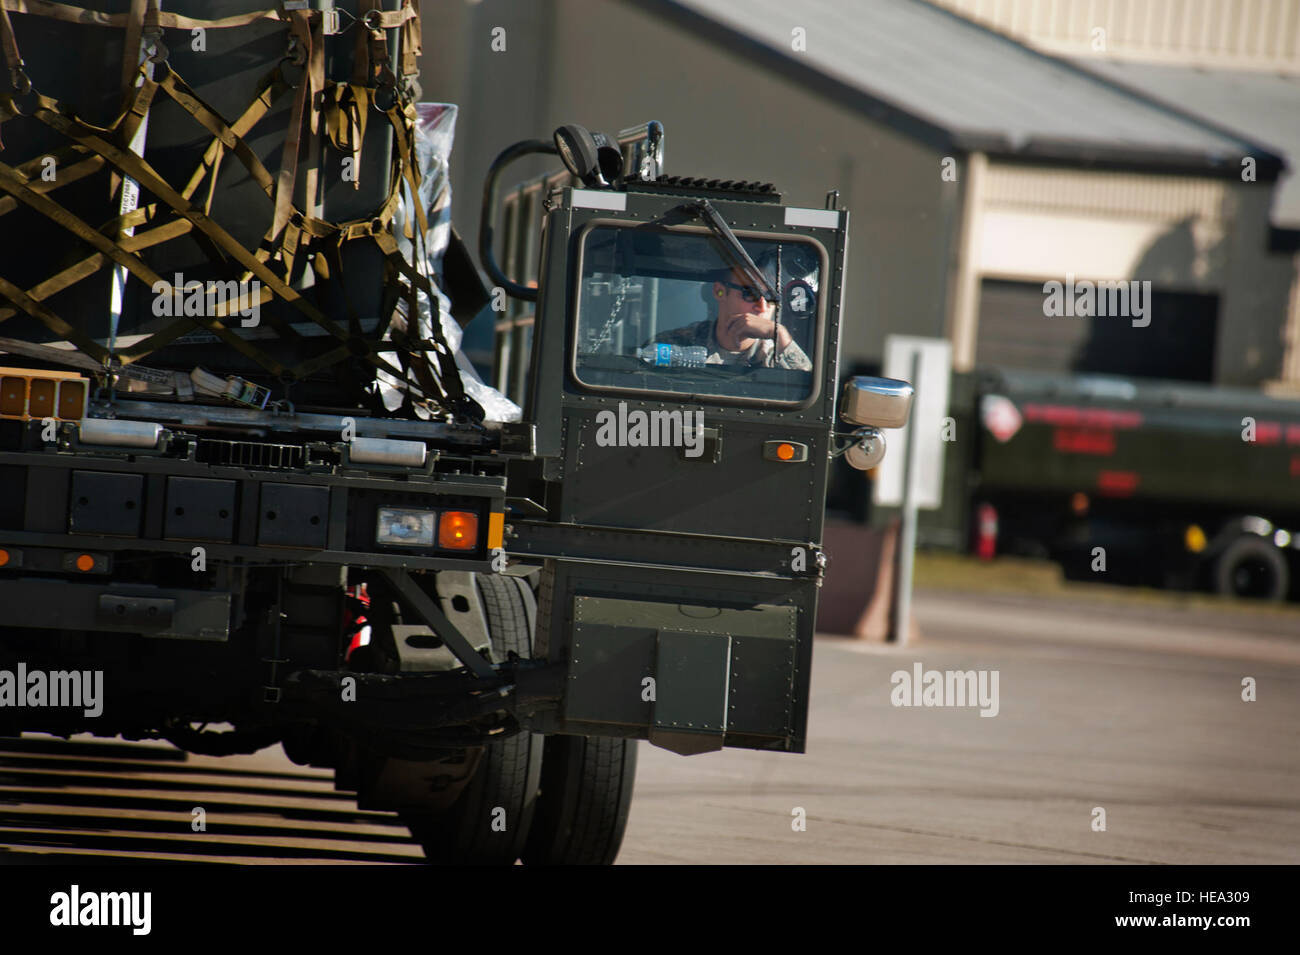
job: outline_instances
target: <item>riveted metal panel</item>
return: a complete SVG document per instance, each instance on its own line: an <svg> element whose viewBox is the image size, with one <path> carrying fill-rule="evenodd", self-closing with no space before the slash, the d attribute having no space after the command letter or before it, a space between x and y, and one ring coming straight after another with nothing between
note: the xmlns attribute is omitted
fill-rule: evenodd
<svg viewBox="0 0 1300 955"><path fill-rule="evenodd" d="M732 638L724 634L706 634L663 630L657 633L655 667L656 689L653 717L654 726L668 729L724 733L727 728L727 692Z"/></svg>
<svg viewBox="0 0 1300 955"><path fill-rule="evenodd" d="M742 609L686 603L578 596L574 599L575 619L588 623L623 624L635 621L636 625L687 633L699 633L764 636L794 641L797 611L791 606L762 605L752 608Z"/></svg>
<svg viewBox="0 0 1300 955"><path fill-rule="evenodd" d="M139 535L143 504L144 476L139 474L125 474L106 472L76 471L72 473L68 525L69 533L134 537Z"/></svg>
<svg viewBox="0 0 1300 955"><path fill-rule="evenodd" d="M261 493L258 538L258 544L325 548L329 515L329 487L263 483Z"/></svg>
<svg viewBox="0 0 1300 955"><path fill-rule="evenodd" d="M576 623L574 627L565 702L565 718L571 721L617 723L645 726L651 722L655 703L644 699L644 679L655 675L656 633L654 629L638 626L624 627L601 624Z"/></svg>
<svg viewBox="0 0 1300 955"><path fill-rule="evenodd" d="M166 504L164 515L164 536L169 539L233 542L234 537L237 481L177 477L169 477L167 481Z"/></svg>
<svg viewBox="0 0 1300 955"><path fill-rule="evenodd" d="M769 736L786 736L791 732L792 700L796 644L792 631L788 637L735 637L732 642L728 704L728 728L730 732Z"/></svg>

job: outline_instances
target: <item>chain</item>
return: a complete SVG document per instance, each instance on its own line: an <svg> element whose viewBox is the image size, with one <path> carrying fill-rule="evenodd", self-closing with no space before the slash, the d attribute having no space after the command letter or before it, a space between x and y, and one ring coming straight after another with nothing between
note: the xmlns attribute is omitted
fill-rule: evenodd
<svg viewBox="0 0 1300 955"><path fill-rule="evenodd" d="M618 322L630 282L625 276L619 275L616 286L615 299L610 315L604 326L594 342L589 346L588 354L596 354L602 346L608 342L613 326Z"/></svg>

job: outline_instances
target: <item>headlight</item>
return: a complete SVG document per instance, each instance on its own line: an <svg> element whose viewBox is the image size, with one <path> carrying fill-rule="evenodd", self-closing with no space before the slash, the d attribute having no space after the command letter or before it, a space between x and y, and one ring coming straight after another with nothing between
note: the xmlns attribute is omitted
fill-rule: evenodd
<svg viewBox="0 0 1300 955"><path fill-rule="evenodd" d="M399 508L379 508L375 538L376 544L430 548L434 546L435 521L436 511L426 510Z"/></svg>

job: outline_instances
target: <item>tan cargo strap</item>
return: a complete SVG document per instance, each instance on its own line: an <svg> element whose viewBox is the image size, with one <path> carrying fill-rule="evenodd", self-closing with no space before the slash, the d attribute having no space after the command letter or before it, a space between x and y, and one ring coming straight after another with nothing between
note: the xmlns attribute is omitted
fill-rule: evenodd
<svg viewBox="0 0 1300 955"><path fill-rule="evenodd" d="M166 64L162 64L163 77L156 83L177 104L214 136L214 143L207 152L215 156L218 152L217 142L237 156L253 178L268 196L274 196L274 180L253 151L247 145L237 129L230 126L217 114ZM260 93L241 119L248 118L250 112L256 111L245 132L269 109L274 98L266 99ZM264 88L275 89L278 83L280 92L288 89L277 66L268 77L263 80ZM189 185L198 186L193 179ZM155 81L146 81L146 86ZM201 174L202 168L195 175Z"/></svg>
<svg viewBox="0 0 1300 955"><path fill-rule="evenodd" d="M70 121L75 122L81 129L83 134L88 135L98 134L103 135L105 139L112 138L112 130L103 129L75 120L75 117L66 117L59 113L59 120L51 120L52 113L47 112L43 113L41 108L35 111L35 117L49 125L54 126L66 135L73 135L66 124ZM177 77L168 70L168 75L163 79L167 86L161 86L167 91L178 90L182 89L190 93L187 104L183 104L189 109L193 109L197 112L204 112L211 113L211 111L193 95L183 83L179 82ZM125 151L121 151L115 147L111 148L126 159L127 164L133 166L133 170L137 168L143 168L148 170L148 177L154 179L158 182L162 182L160 178L141 160L133 152ZM243 151L237 151L237 156L241 152L240 159L245 161L251 174L256 175L256 169L260 169L266 183L269 183L269 174L265 172L265 169L261 169L261 163L256 161L256 156L245 147ZM292 338L299 338L299 335L292 331L291 326L282 320L279 320L275 317L269 317L273 327ZM144 97L152 95L151 87L160 87L160 84L153 83L152 79L144 78L143 84L139 89L139 97ZM49 100L48 97L38 96L38 100L43 109L57 108L57 104L53 100ZM165 339L161 339L157 336L146 339L146 343L161 342L178 336L185 328L185 322L181 322L181 330L177 334ZM224 243L209 233L208 238L213 240L214 247L220 248L224 248ZM132 170L127 170L131 176L143 185L144 179L140 178ZM224 230L220 230L220 226L210 220L207 220L213 228L225 235ZM226 237L232 245L243 251L243 247L241 246L228 236ZM185 234L186 229L179 229L173 226L174 234ZM168 205L172 205L174 211L181 212L177 207L178 204L173 201L168 201ZM112 157L99 149L95 150L112 162ZM187 209L188 205L188 196L182 196L186 200L183 204ZM128 110L123 116L129 117L132 110ZM255 168L247 163L251 160L257 166ZM151 188L151 191L162 197L159 193ZM160 347L156 344L152 344L152 348ZM191 220L190 225L195 225ZM85 226L85 222L80 224Z"/></svg>
<svg viewBox="0 0 1300 955"><path fill-rule="evenodd" d="M58 111L58 104L47 97L38 96L39 105L33 116L67 136L87 146L134 179L243 265L275 293L342 340L347 340L348 335L269 270L205 214L193 210L186 199L173 191L141 158L106 141L100 135L108 132L64 115ZM78 236L153 287L161 283L169 291L171 287L134 256L127 253L57 204L24 188L16 188L12 171L0 164L0 187ZM129 363L179 336L197 317L189 316L122 352L123 364ZM277 376L285 375L286 369L269 356L254 357L257 350L243 339L216 323L199 322Z"/></svg>
<svg viewBox="0 0 1300 955"><path fill-rule="evenodd" d="M419 0L409 0L409 4L403 6L400 13L409 13L402 24L401 45L402 56L401 71L404 78L414 78L418 73L418 58L422 53L421 24L419 10Z"/></svg>
<svg viewBox="0 0 1300 955"><path fill-rule="evenodd" d="M172 294L173 288L136 256L122 250L116 243L94 230L53 200L33 192L21 183L12 169L0 163L0 188L54 221L129 271L153 289L162 288L162 294ZM49 309L7 281L0 280L0 294L93 357L106 362L109 356L107 351L87 336L79 332ZM147 339L147 343L179 337L191 322L202 324L248 357L258 361L250 345L214 319L204 322L200 316L190 316L182 323L176 323ZM128 364L140 357L137 346L121 353L121 364ZM283 374L284 368L272 360L268 363L258 360L272 374Z"/></svg>
<svg viewBox="0 0 1300 955"><path fill-rule="evenodd" d="M81 154L76 148L65 147L34 159L13 168L35 192L43 193L79 180L96 172L103 168L105 162L101 157L93 156L69 165L64 163ZM57 181L48 181L40 177L48 159L53 159L58 175ZM0 201L0 217L18 207L16 201L9 197L2 197Z"/></svg>
<svg viewBox="0 0 1300 955"><path fill-rule="evenodd" d="M352 182L354 190L360 190L360 156L368 121L371 98L368 87L337 83L327 83L322 112L325 132L335 148L341 152L350 154L353 172Z"/></svg>
<svg viewBox="0 0 1300 955"><path fill-rule="evenodd" d="M156 333L121 353L122 364L130 363L180 336L194 323L202 325L280 379L301 377L355 354L390 374L400 377L398 370L377 354L375 346L348 335L283 282L208 217L191 209L141 158L107 143L99 134L109 133L63 114L54 100L40 95L33 116L94 151L133 178L249 269L244 275L255 275L274 292L346 344L289 370L214 320L202 321L192 315ZM19 177L0 163L0 187L60 224L150 285L170 294L172 287L155 274L141 261L124 251L61 207L23 186ZM395 242L385 230L395 206L400 179L395 173L392 193L385 205L385 219L361 220L346 225L349 236L371 234L391 258L397 251ZM22 292L18 298L0 289L1 294L60 334L70 326ZM463 403L463 389L459 377L445 382L444 394L454 406ZM428 283L397 254L395 258L406 273ZM75 344L95 344L82 336L69 336ZM288 335L297 334L285 323L276 330ZM106 353L97 345L86 353L98 356ZM344 231L327 223L313 222L313 226ZM434 327L434 335L441 340L441 327Z"/></svg>
<svg viewBox="0 0 1300 955"><path fill-rule="evenodd" d="M276 181L274 197L274 212L272 224L264 239L266 243L276 243L289 219L293 201L304 112L310 105L308 98L310 83L299 81L291 112L288 129L281 150L281 167ZM291 16L292 37L298 44L305 65L310 54L312 38L305 11L294 11Z"/></svg>
<svg viewBox="0 0 1300 955"><path fill-rule="evenodd" d="M427 221L417 196L420 179L413 152L414 108L396 95L386 114L395 132L389 195L374 216L334 225L294 208L292 200L303 119L316 134L321 116L306 104L324 100L323 35L341 31L317 11L263 11L209 22L159 12L157 0L135 1L129 14L107 15L37 0L3 0L0 9L74 22L117 27L139 25L142 37L156 36L161 27L186 29L241 26L263 19L288 20L307 70L305 82L300 82L280 175L274 180L242 138L290 87L279 66L264 78L254 100L236 122L227 125L163 60L161 80L152 81L141 63L125 82L140 77L125 110L109 128L90 126L54 100L36 94L36 109L20 109L11 96L0 96L0 123L19 115L31 116L74 141L58 153L60 160L87 157L60 170L58 187L109 165L114 175L128 175L160 200L114 218L96 230L44 194L57 185L32 180L43 157L15 169L0 164L0 215L23 203L90 244L94 253L26 291L4 281L0 294L106 366L113 357L41 302L113 261L164 295L173 289L133 253L188 233L217 260L233 259L245 268L241 283L255 276L263 285L263 301L277 296L341 342L337 348L289 369L217 321L229 313L229 305L213 317L186 316L119 353L123 366L173 341L197 323L282 380L299 379L354 355L401 380L409 393L410 379L379 354L389 342L365 342L349 301L350 329L346 332L288 285L297 255L306 252L314 265L328 266L311 247L322 240L333 247L334 268L341 280L341 244L368 236L378 244L387 261L385 272L394 287L386 290L381 322L398 318L387 306L403 299L409 314L418 314L418 295L427 295L434 313L433 346L439 365L438 383L424 361L411 363L424 395L456 413L482 413L467 396L441 329L438 301L429 278L406 262L389 230L405 182L416 200L406 229L418 253L426 247ZM214 136L187 185L178 194L140 157L115 145L130 141L159 88ZM276 205L268 242L252 254L209 217L217 175L226 150L231 152ZM403 28L403 73L413 66L418 47L418 8L409 0L397 11L376 10L372 0L362 0L360 67L370 82L394 83L382 30ZM357 163L374 92L368 86L327 84L332 94L325 107L326 134ZM285 338L301 338L284 319L271 315L268 323ZM316 171L309 160L304 183L314 203ZM201 210L191 199L205 178L210 180ZM118 230L159 222L147 231L126 238ZM270 257L279 257L283 279L267 266ZM0 322L18 312L2 309ZM167 209L178 218L161 221ZM139 40L130 46L139 59Z"/></svg>
<svg viewBox="0 0 1300 955"><path fill-rule="evenodd" d="M34 15L71 23L112 27L129 27L133 13L109 14L45 0L3 0L3 9L17 13ZM208 29L217 29L246 26L264 19L274 20L281 19L281 12L277 9L267 9L214 20L208 20L183 16L174 13L162 12L157 15L156 21L161 27L188 30L197 28Z"/></svg>
<svg viewBox="0 0 1300 955"><path fill-rule="evenodd" d="M3 0L2 6L5 11L44 17L70 23L120 28L129 25L132 13L110 14L45 0ZM200 29L220 29L247 26L261 20L286 20L285 12L277 7L211 20L185 16L167 12L159 12L156 22L163 28L185 30ZM418 5L408 1L398 11L375 11L373 25L381 29L402 27L419 16ZM315 19L324 19L318 10L305 11Z"/></svg>
<svg viewBox="0 0 1300 955"><path fill-rule="evenodd" d="M209 212L223 145L243 155L246 168L257 179L259 170L264 189L270 195L271 179L256 157L239 138L250 130L287 87L277 66L261 81L254 102L230 128L196 98L179 77L169 72L162 84L179 104L206 126L209 117L216 117L215 125L208 127L215 137L199 166L180 194L189 200L206 174L211 176L204 211ZM102 157L93 155L72 165L64 165L68 160L90 152L83 145L71 144L17 167L32 190L41 193L79 180L106 165ZM33 298L40 301L93 274L105 261L101 253L96 253L27 291ZM119 236L118 243L125 251L137 251L190 232L193 225L184 219L178 219L131 237ZM106 233L156 220L159 213L158 205L153 203L110 221L98 231ZM32 176L47 158L54 158L59 173L56 181L33 180ZM137 100L126 107L133 114L141 113L137 103L150 93L146 85L136 91ZM0 201L0 216L18 206L16 200L5 195ZM0 322L17 313L14 308L0 308ZM121 116L108 128L113 129L123 125L127 120ZM133 128L125 138L134 134Z"/></svg>
<svg viewBox="0 0 1300 955"><path fill-rule="evenodd" d="M141 41L144 32L145 8L147 0L131 0L123 47L122 71L120 85L125 90L130 88L140 65Z"/></svg>
<svg viewBox="0 0 1300 955"><path fill-rule="evenodd" d="M8 80L12 89L20 95L25 95L31 91L32 85L25 72L25 66L13 30L7 9L0 5L0 50L3 54L8 71ZM0 139L0 149L3 149L3 141Z"/></svg>

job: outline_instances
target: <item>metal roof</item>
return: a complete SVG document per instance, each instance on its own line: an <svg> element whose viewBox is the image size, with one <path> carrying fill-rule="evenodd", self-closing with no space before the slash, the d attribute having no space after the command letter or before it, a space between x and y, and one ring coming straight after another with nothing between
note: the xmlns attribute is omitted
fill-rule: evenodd
<svg viewBox="0 0 1300 955"><path fill-rule="evenodd" d="M1138 90L1153 98L1198 114L1219 125L1233 129L1285 157L1293 168L1300 157L1300 76L1258 72L1246 72L1080 58L1075 63L1108 79ZM1285 175L1275 193L1272 222L1288 227L1300 227L1300 179L1293 172Z"/></svg>
<svg viewBox="0 0 1300 955"><path fill-rule="evenodd" d="M788 76L934 146L1076 162L1112 162L1162 167L1210 168L1225 174L1239 170L1242 155L1256 155L1260 180L1276 177L1282 161L1259 144L1027 46L920 0L632 0L640 6ZM804 50L795 49L795 29L804 30Z"/></svg>

